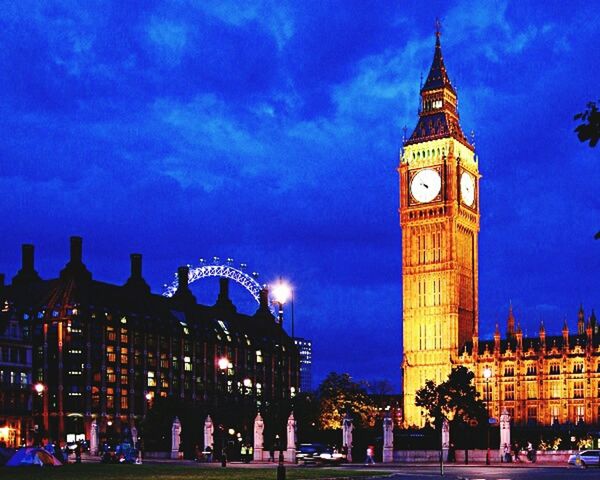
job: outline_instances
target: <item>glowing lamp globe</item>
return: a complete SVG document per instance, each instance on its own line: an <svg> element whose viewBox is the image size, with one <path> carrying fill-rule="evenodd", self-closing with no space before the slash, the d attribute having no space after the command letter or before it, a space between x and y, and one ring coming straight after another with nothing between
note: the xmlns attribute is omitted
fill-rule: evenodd
<svg viewBox="0 0 600 480"><path fill-rule="evenodd" d="M274 301L280 304L284 304L291 298L292 292L291 287L286 283L280 281L280 282L273 286L272 291Z"/></svg>

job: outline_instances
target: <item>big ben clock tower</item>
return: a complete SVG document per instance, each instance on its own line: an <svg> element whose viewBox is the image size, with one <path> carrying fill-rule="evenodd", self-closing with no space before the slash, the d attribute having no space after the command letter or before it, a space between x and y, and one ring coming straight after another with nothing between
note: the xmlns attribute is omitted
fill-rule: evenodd
<svg viewBox="0 0 600 480"><path fill-rule="evenodd" d="M403 383L405 424L421 426L424 422L420 409L415 406L415 394L429 379L438 383L445 380L464 345L478 331L478 251L479 213L479 178L478 160L471 145L461 129L457 107L457 94L448 77L443 60L439 30L436 34L435 52L432 65L421 91L421 104L417 126L411 136L405 141L398 170L400 183L400 223L402 230L403 330Z"/></svg>

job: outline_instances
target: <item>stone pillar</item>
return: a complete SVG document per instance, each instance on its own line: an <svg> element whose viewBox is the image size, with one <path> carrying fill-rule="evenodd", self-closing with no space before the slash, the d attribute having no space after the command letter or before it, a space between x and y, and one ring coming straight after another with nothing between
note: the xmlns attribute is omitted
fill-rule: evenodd
<svg viewBox="0 0 600 480"><path fill-rule="evenodd" d="M256 461L263 461L264 438L263 434L264 428L264 422L259 412L255 418L254 425L254 438L253 459Z"/></svg>
<svg viewBox="0 0 600 480"><path fill-rule="evenodd" d="M347 461L352 463L352 447L353 441L352 437L353 423L352 417L347 412L343 420L343 438L342 443L343 447L343 451L347 452Z"/></svg>
<svg viewBox="0 0 600 480"><path fill-rule="evenodd" d="M130 430L132 439L132 443L134 448L137 448L138 442L138 433L137 428L133 425Z"/></svg>
<svg viewBox="0 0 600 480"><path fill-rule="evenodd" d="M286 459L288 462L295 463L296 461L296 422L293 415L293 412L291 412L287 422L287 444Z"/></svg>
<svg viewBox="0 0 600 480"><path fill-rule="evenodd" d="M450 444L450 429L448 420L444 417L442 425L441 440L442 455L445 462L448 458L448 452Z"/></svg>
<svg viewBox="0 0 600 480"><path fill-rule="evenodd" d="M179 457L180 438L181 426L180 422L177 416L173 419L172 430L172 438L171 455L171 459L178 459Z"/></svg>
<svg viewBox="0 0 600 480"><path fill-rule="evenodd" d="M504 408L500 416L500 458L502 459L505 452L505 445L508 449L509 454L512 451L511 446L510 423L510 416L506 408Z"/></svg>
<svg viewBox="0 0 600 480"><path fill-rule="evenodd" d="M210 446L211 449L214 453L214 425L209 414L205 419L204 428L204 451L206 451L206 448Z"/></svg>
<svg viewBox="0 0 600 480"><path fill-rule="evenodd" d="M94 456L98 455L98 445L99 441L98 434L98 425L95 419L92 423L91 425L90 436L90 453L93 457Z"/></svg>
<svg viewBox="0 0 600 480"><path fill-rule="evenodd" d="M387 411L384 417L383 424L383 457L382 459L383 463L393 463L393 423L390 411Z"/></svg>

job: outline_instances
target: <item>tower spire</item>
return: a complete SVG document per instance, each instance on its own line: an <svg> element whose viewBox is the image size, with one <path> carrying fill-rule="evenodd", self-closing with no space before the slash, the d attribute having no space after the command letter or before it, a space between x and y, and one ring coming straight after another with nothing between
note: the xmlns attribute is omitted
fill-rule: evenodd
<svg viewBox="0 0 600 480"><path fill-rule="evenodd" d="M457 107L457 93L448 76L442 53L441 42L441 25L438 18L436 25L434 53L432 63L424 83L421 81L420 93L421 97L419 112L419 121L412 135L405 143L407 145L424 141L442 138L453 137L469 148L474 149L464 134L460 125Z"/></svg>

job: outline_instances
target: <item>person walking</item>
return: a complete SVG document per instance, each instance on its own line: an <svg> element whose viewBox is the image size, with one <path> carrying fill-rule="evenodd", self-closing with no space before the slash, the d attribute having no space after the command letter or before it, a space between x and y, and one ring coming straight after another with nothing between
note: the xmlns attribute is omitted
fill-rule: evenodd
<svg viewBox="0 0 600 480"><path fill-rule="evenodd" d="M365 465L369 465L370 464L374 465L375 464L374 457L374 446L370 444L367 448L366 454Z"/></svg>

